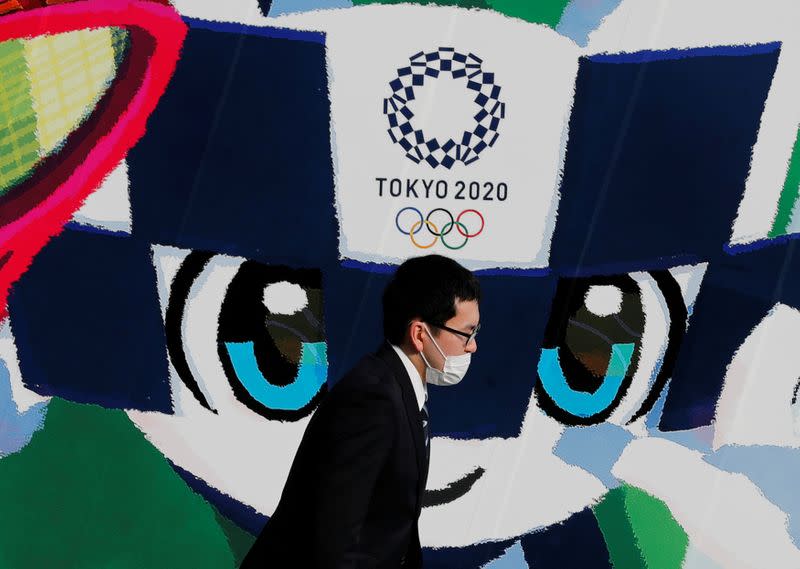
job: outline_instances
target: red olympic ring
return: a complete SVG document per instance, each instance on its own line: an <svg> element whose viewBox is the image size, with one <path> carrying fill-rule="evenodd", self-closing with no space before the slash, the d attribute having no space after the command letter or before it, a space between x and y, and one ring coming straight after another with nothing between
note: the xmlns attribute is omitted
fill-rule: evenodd
<svg viewBox="0 0 800 569"><path fill-rule="evenodd" d="M484 229L485 225L485 220L482 214L478 211L474 209L468 209L463 211L457 216L456 221L456 227L458 232L463 236L467 238L477 237ZM460 224L462 216L467 213L473 213L479 216L481 221L480 229L476 232L471 234L467 232L462 231L461 227L466 225Z"/></svg>

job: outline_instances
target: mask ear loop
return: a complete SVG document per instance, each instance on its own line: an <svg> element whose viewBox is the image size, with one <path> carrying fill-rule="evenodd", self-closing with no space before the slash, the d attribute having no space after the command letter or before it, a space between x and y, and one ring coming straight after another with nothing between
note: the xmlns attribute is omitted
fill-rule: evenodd
<svg viewBox="0 0 800 569"><path fill-rule="evenodd" d="M419 352L425 364L428 368L435 369L430 364L422 351Z"/></svg>
<svg viewBox="0 0 800 569"><path fill-rule="evenodd" d="M427 323L422 322L425 326L425 328L430 338L437 350L443 358L446 364L447 357L438 345L438 344L433 337L433 336L427 324ZM444 363L443 366L444 368ZM428 366L431 367L433 366Z"/></svg>
<svg viewBox="0 0 800 569"><path fill-rule="evenodd" d="M444 358L443 367L441 371L431 365L425 356L423 351L419 352L423 360L427 367L440 373L444 373L444 368L446 364L447 358L441 350L436 342L433 338L432 334L427 324L423 322L424 327L426 332L436 348Z"/></svg>

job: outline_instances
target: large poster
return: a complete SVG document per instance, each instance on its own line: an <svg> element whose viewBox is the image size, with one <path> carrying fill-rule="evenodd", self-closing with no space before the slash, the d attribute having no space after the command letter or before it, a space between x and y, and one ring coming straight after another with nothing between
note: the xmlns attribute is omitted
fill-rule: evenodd
<svg viewBox="0 0 800 569"><path fill-rule="evenodd" d="M474 270L482 287L480 345L464 381L449 389L429 389L430 471L419 522L425 568L508 569L795 569L800 566L800 357L800 259L796 250L800 224L800 81L796 27L800 6L795 0L438 0L432 4L334 0L147 1L143 0L6 1L0 9L0 568L236 568L274 512L298 446L321 404L348 370L383 341L381 295L399 262L426 253L446 254Z"/></svg>

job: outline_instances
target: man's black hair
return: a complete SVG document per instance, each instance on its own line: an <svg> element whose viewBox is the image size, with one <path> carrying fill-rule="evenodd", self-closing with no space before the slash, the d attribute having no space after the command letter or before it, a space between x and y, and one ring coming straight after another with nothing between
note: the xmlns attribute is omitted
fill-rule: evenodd
<svg viewBox="0 0 800 569"><path fill-rule="evenodd" d="M442 325L456 314L455 301L480 301L480 288L477 278L468 270L452 259L438 255L428 255L409 259L399 266L383 293L383 326L385 339L391 343L398 345L402 344L408 324L416 317L430 324Z"/></svg>

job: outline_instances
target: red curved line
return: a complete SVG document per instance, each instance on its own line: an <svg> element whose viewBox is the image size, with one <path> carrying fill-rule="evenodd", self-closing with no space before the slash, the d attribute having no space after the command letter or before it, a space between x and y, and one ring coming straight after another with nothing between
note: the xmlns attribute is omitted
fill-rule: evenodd
<svg viewBox="0 0 800 569"><path fill-rule="evenodd" d="M0 41L29 38L45 34L57 34L93 28L114 26L128 29L130 36L129 54L111 85L90 117L68 137L65 151L44 159L29 180L0 199L0 257L11 251L10 259L0 272L0 318L5 317L8 290L29 266L34 255L54 236L58 234L74 212L144 134L147 119L155 108L173 74L188 27L171 7L140 0L89 0L14 13L0 18Z"/></svg>

